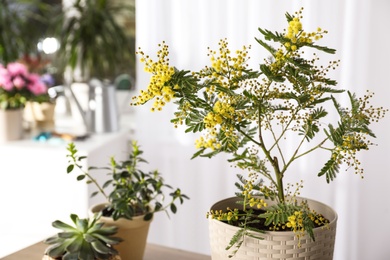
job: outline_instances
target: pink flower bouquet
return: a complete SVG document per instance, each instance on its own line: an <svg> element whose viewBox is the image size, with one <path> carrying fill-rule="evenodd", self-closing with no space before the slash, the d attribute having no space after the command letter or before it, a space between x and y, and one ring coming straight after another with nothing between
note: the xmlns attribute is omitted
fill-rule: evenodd
<svg viewBox="0 0 390 260"><path fill-rule="evenodd" d="M47 94L47 88L46 84L42 81L40 75L33 73L29 73L27 66L21 63L15 62L14 63L10 63L6 66L0 65L0 109L14 109L24 107L26 102L33 99L37 96Z"/></svg>

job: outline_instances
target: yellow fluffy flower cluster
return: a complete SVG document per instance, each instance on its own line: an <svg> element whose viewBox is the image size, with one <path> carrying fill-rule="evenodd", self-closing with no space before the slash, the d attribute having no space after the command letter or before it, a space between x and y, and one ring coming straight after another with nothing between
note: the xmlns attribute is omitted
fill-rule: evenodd
<svg viewBox="0 0 390 260"><path fill-rule="evenodd" d="M234 108L228 102L224 102L218 101L214 104L213 111L218 114L225 118L232 118L235 112Z"/></svg>
<svg viewBox="0 0 390 260"><path fill-rule="evenodd" d="M213 112L210 112L205 116L204 121L206 128L213 128L217 125L222 123L223 121L223 119L221 115L217 113Z"/></svg>
<svg viewBox="0 0 390 260"><path fill-rule="evenodd" d="M286 38L293 39L302 29L302 23L301 23L299 18L298 17L294 17L293 20L290 21L289 24L287 31Z"/></svg>
<svg viewBox="0 0 390 260"><path fill-rule="evenodd" d="M138 51L136 54L141 55L140 61L145 64L144 70L152 74L149 84L146 90L141 90L140 95L133 98L133 102L132 105L140 105L154 98L155 98L155 102L153 104L152 111L156 110L161 110L164 105L172 99L174 95L174 91L171 87L166 84L171 78L174 73L174 67L169 66L169 61L168 54L169 56L168 46L164 42L158 46L161 48L157 53L157 61L154 61L140 49ZM177 84L174 88L178 88Z"/></svg>
<svg viewBox="0 0 390 260"><path fill-rule="evenodd" d="M242 50L237 50L233 56L228 46L228 41L225 39L221 39L219 43L219 52L209 49L209 54L211 62L211 67L207 67L200 71L198 75L199 79L211 79L221 86L229 89L233 89L238 87L235 79L241 76L247 66L246 62L248 58L248 50L250 47L243 46ZM218 93L218 101L215 102L213 109L205 116L204 121L205 126L208 130L208 133L204 136L198 139L195 144L197 148L209 148L213 150L220 148L221 144L217 142L216 133L219 126L226 134L231 136L233 134L233 130L227 123L227 121L242 118L236 112L234 108L234 100L229 96L224 93ZM217 93L215 86L211 86L207 88L207 94L212 95Z"/></svg>
<svg viewBox="0 0 390 260"><path fill-rule="evenodd" d="M208 56L210 56L212 70L208 67L202 70L201 70L199 74L200 78L205 78L216 79L218 83L225 87L230 88L236 85L233 79L242 76L243 71L247 66L246 62L248 59L248 49L250 49L250 46L243 46L242 50L238 50L235 52L236 56L232 56L229 48L227 39L221 39L219 43L219 52L209 49L209 53Z"/></svg>
<svg viewBox="0 0 390 260"><path fill-rule="evenodd" d="M253 189L253 182L251 181L249 181L244 185L242 193L248 202L248 203L250 207L255 207L259 209L264 208L262 207L267 207L267 203L262 198L258 197L253 197L251 193Z"/></svg>
<svg viewBox="0 0 390 260"><path fill-rule="evenodd" d="M233 129L230 129L227 125L222 125L228 121L225 119L233 119L235 114L234 108L227 99L223 99L216 101L213 107L213 111L209 112L203 119L205 126L208 130L207 134L201 137L195 141L196 148L209 148L213 150L219 149L222 145L218 142L216 137L217 133L217 128L220 127L224 129L226 135L233 134Z"/></svg>
<svg viewBox="0 0 390 260"><path fill-rule="evenodd" d="M214 104L213 111L208 113L206 117L204 118L204 122L206 126L206 128L213 128L217 125L219 125L223 123L224 119L232 119L235 111L234 109L229 103L225 102L218 101Z"/></svg>
<svg viewBox="0 0 390 260"><path fill-rule="evenodd" d="M288 222L286 224L287 227L292 228L294 232L298 230L302 229L303 225L302 225L303 223L302 212L298 211L295 211L294 214L288 217Z"/></svg>
<svg viewBox="0 0 390 260"><path fill-rule="evenodd" d="M299 239L305 235L305 230L303 222L302 212L300 211L295 211L294 214L288 217L288 221L286 224L287 227L292 229L293 233L294 232L298 239L298 245L300 248L300 242L302 241Z"/></svg>
<svg viewBox="0 0 390 260"><path fill-rule="evenodd" d="M322 35L327 33L327 31L323 31L320 27L314 32L308 33L303 30L303 27L299 17L303 17L301 16L303 9L303 8L298 12L297 12L295 17L290 21L287 29L285 34L285 38L290 40L291 41L284 43L285 48L289 51L295 51L301 46L302 46L307 43L309 44L313 42L320 39L324 36Z"/></svg>
<svg viewBox="0 0 390 260"><path fill-rule="evenodd" d="M203 136L199 138L195 141L195 146L197 149L202 148L208 148L212 150L220 149L221 145L217 140L215 136L217 132L213 131L211 132L205 136Z"/></svg>
<svg viewBox="0 0 390 260"><path fill-rule="evenodd" d="M305 234L304 219L304 215L302 211L295 211L293 215L288 216L288 222L286 223L286 227L291 228L291 230L295 233L299 240L299 244L297 245L300 245L300 238L304 236L306 233ZM318 226L322 226L326 228L329 221L321 215L316 213L315 211L311 211L313 212L306 213L308 218L309 218Z"/></svg>
<svg viewBox="0 0 390 260"><path fill-rule="evenodd" d="M216 219L222 221L226 221L230 222L233 221L237 221L239 217L239 211L237 208L233 209L227 208L227 210L226 212L221 210L212 210L209 212L207 212L206 217L209 218Z"/></svg>

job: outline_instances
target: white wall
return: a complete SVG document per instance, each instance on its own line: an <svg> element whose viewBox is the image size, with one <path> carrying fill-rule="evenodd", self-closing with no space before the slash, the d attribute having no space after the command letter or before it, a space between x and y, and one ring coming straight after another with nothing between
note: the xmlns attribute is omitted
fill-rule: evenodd
<svg viewBox="0 0 390 260"><path fill-rule="evenodd" d="M388 27L390 23L390 1L384 0L315 1L247 0L215 0L211 1L205 0L142 0L136 2L137 16L137 46L141 46L144 51L151 54L155 53L158 44L165 40L170 47L171 63L180 68L199 69L207 63L207 47L216 47L219 39L227 37L233 49L249 44L257 48L254 37L259 35L257 27L279 30L285 27L284 12L292 13L304 6L304 27L315 29L319 26L330 31L321 44L338 49L335 59L340 58L342 62L335 76L341 87L360 93L369 88L376 93L376 105L390 106L387 100L390 90L387 76L390 72L390 55ZM168 181L179 187L192 198L170 220L163 214L157 215L150 231L150 242L203 253L209 253L207 222L205 216L207 209L218 199L233 195L234 190L235 172L227 165L225 158L201 159L189 160L195 150L192 137L183 133L182 129L177 130L168 122L172 115L173 107L167 107L160 113L150 113L147 105L136 109L137 121L136 137L145 148L145 154L153 167L160 169ZM388 183L390 183L390 175L387 171L387 162L390 152L390 139L388 135L390 115L384 121L372 127L378 137L375 141L378 145L372 149L361 158L366 170L364 181L350 172L341 172L335 182L326 184L324 179L317 178L314 169L318 169L317 158L311 158L299 164L296 169L304 173L305 187L302 195L330 204L338 212L339 217L335 255L335 260L364 260L368 259L387 260L390 254L390 249L387 245L389 226L385 223L390 211L390 204L387 199ZM138 88L145 88L149 77L138 63ZM264 57L260 51L254 50L257 56Z"/></svg>

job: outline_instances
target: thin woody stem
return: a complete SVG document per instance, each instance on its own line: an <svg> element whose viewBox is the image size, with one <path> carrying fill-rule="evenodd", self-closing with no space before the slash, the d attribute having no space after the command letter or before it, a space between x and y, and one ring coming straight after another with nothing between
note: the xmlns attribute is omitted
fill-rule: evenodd
<svg viewBox="0 0 390 260"><path fill-rule="evenodd" d="M283 174L280 170L279 163L277 157L272 157L270 152L266 147L263 139L261 127L259 127L259 136L260 146L264 153L274 169L278 192L278 197L280 202L284 202L284 197L283 178ZM261 120L260 111L259 112L259 116L258 121L259 119L259 125L261 126ZM259 110L261 110L260 106Z"/></svg>

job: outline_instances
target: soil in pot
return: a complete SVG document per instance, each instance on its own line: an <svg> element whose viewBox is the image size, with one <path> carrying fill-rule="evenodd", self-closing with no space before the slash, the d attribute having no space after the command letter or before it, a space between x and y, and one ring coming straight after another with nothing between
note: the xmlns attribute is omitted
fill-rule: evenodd
<svg viewBox="0 0 390 260"><path fill-rule="evenodd" d="M267 231L293 231L292 229L284 225L279 227L280 226L276 226L270 225L269 226L265 225L266 220L265 218L257 217L260 215L266 213L266 211L262 209L253 209L252 213L253 219L257 220L256 221L250 222L247 226L258 230ZM324 219L322 223L318 223L314 222L314 228L320 227L325 225L326 224L330 221L323 216L324 215L318 214L318 216L323 218ZM228 221L220 221L222 222L233 226L240 227L242 222L243 221L237 220L235 221L231 221L229 224ZM239 214L242 215L246 214L243 210L239 210Z"/></svg>

